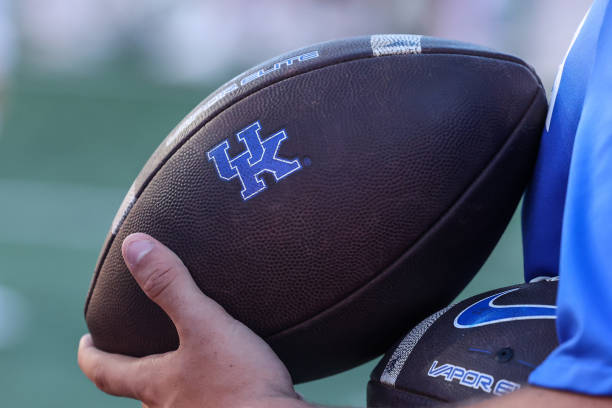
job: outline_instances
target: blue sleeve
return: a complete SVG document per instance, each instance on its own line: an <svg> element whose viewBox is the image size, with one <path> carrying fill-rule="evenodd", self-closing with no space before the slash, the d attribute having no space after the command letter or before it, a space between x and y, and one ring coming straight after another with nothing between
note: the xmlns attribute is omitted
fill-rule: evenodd
<svg viewBox="0 0 612 408"><path fill-rule="evenodd" d="M612 6L610 2L606 7L603 21L597 42L597 51L587 86L582 113L575 137L570 167L562 226L559 271L560 278L558 298L557 329L560 345L530 376L530 384L594 395L612 395Z"/></svg>

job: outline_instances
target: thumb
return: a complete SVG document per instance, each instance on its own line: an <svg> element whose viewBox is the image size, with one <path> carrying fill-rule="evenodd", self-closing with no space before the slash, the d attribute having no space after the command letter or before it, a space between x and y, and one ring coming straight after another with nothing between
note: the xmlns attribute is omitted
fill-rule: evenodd
<svg viewBox="0 0 612 408"><path fill-rule="evenodd" d="M202 293L194 281L190 273L180 259L168 248L150 236L142 233L134 233L125 238L122 247L122 253L128 267L133 276L146 295L163 309L173 322L178 332L181 342L185 341L199 327L210 325L222 330L224 325L230 324L233 320L220 305ZM200 338L207 333L196 333Z"/></svg>

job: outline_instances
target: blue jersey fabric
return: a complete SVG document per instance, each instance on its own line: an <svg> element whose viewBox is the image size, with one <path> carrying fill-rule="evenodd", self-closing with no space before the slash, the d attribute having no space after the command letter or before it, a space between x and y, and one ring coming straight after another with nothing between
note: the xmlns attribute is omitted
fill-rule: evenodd
<svg viewBox="0 0 612 408"><path fill-rule="evenodd" d="M523 211L523 229L525 264L525 276L528 281L537 276L560 276L557 304L557 332L560 344L543 363L532 372L528 382L535 385L595 395L612 395L612 287L612 4L607 0L596 0L592 6L581 26L555 82L547 124L542 136L541 146L533 180L526 195Z"/></svg>

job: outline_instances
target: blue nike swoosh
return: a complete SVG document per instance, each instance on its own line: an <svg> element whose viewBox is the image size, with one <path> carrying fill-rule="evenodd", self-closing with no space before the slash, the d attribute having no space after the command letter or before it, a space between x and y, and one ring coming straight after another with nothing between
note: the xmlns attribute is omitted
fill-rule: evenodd
<svg viewBox="0 0 612 408"><path fill-rule="evenodd" d="M520 288L516 288L492 295L469 306L456 316L453 326L463 329L476 327L503 322L516 320L537 319L552 319L556 318L556 306L532 304L502 305L495 305L494 301L504 295L518 290Z"/></svg>

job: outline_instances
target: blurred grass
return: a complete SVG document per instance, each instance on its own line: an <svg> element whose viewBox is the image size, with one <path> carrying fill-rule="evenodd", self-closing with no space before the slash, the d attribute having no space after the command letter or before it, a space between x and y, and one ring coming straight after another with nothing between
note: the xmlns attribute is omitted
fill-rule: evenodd
<svg viewBox="0 0 612 408"><path fill-rule="evenodd" d="M86 331L82 313L86 293L99 250L115 212L133 179L156 146L183 116L212 90L208 87L188 88L160 85L134 75L122 75L116 72L103 73L94 77L43 77L24 70L14 78L8 91L4 114L5 122L0 137L0 285L13 289L25 297L27 317L25 336L15 345L0 349L0 375L1 407L76 407L139 406L133 401L109 397L98 391L80 372L76 364L77 339ZM516 215L499 245L475 280L463 291L461 298L522 280L522 262L519 224ZM298 390L310 400L327 404L364 406L367 378L375 361L342 374L298 386Z"/></svg>
<svg viewBox="0 0 612 408"><path fill-rule="evenodd" d="M132 180L157 145L182 117L213 89L207 87L199 89L164 86L130 76L125 78L115 75L102 76L94 78L46 77L23 74L16 77L8 91L5 116L6 122L1 138L0 161L0 176L4 178L27 179L42 181L56 181L81 184L129 187Z"/></svg>

